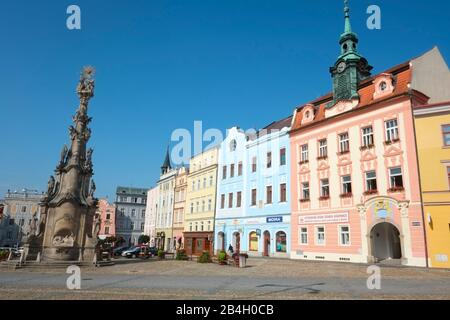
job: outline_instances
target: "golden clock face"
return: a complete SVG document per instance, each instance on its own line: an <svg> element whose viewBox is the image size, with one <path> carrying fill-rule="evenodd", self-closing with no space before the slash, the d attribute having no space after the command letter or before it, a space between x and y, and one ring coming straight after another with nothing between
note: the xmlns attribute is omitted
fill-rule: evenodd
<svg viewBox="0 0 450 320"><path fill-rule="evenodd" d="M342 73L346 68L346 63L344 62L340 62L337 67L337 71L338 73Z"/></svg>

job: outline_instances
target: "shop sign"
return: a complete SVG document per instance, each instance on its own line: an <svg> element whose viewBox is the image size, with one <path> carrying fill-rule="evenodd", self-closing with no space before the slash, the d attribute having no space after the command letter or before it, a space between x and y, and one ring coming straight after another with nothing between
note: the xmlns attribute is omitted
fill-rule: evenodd
<svg viewBox="0 0 450 320"><path fill-rule="evenodd" d="M278 223L283 222L283 217L281 216L277 216L273 217L267 217L266 220L267 223Z"/></svg>
<svg viewBox="0 0 450 320"><path fill-rule="evenodd" d="M330 223L347 223L349 220L348 216L348 212L344 213L340 213L326 214L313 215L301 216L299 218L299 224L309 224Z"/></svg>

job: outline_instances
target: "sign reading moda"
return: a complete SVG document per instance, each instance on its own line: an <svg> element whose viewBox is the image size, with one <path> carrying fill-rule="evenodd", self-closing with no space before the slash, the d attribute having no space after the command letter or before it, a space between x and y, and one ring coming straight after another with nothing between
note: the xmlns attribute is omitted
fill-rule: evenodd
<svg viewBox="0 0 450 320"><path fill-rule="evenodd" d="M328 223L346 223L349 221L348 216L349 218L348 212L344 213L340 213L324 214L315 215L299 216L299 224L302 225L307 224Z"/></svg>
<svg viewBox="0 0 450 320"><path fill-rule="evenodd" d="M276 223L283 222L283 218L282 216L278 216L276 217L267 217L266 221L268 222L266 223Z"/></svg>

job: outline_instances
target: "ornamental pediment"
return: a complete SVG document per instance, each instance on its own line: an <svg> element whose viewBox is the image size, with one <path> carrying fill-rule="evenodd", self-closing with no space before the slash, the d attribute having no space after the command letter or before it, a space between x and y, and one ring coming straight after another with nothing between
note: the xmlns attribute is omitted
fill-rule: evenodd
<svg viewBox="0 0 450 320"><path fill-rule="evenodd" d="M349 111L353 109L358 105L359 101L358 99L355 99L351 100L343 100L339 101L334 105L325 111L325 118L330 118Z"/></svg>

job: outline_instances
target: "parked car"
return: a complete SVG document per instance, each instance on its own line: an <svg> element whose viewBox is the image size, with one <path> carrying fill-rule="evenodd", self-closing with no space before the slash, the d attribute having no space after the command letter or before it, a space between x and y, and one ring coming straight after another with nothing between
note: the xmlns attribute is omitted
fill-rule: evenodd
<svg viewBox="0 0 450 320"><path fill-rule="evenodd" d="M156 247L149 247L149 252L151 256L157 256L158 250Z"/></svg>
<svg viewBox="0 0 450 320"><path fill-rule="evenodd" d="M138 257L141 251L141 247L133 247L133 248L123 251L121 255L124 257L129 258L134 258Z"/></svg>
<svg viewBox="0 0 450 320"><path fill-rule="evenodd" d="M113 251L113 255L116 256L121 256L123 252L131 248L128 247L126 246L122 247L114 248Z"/></svg>

